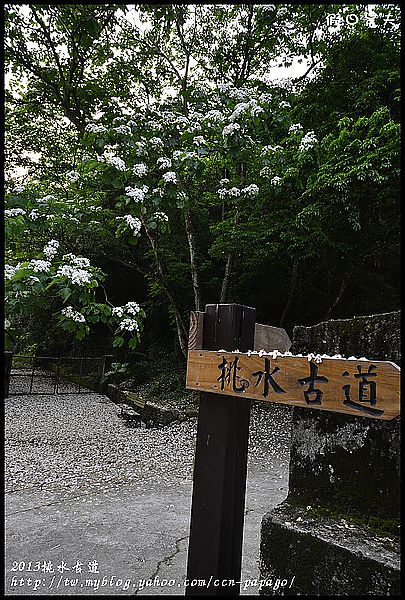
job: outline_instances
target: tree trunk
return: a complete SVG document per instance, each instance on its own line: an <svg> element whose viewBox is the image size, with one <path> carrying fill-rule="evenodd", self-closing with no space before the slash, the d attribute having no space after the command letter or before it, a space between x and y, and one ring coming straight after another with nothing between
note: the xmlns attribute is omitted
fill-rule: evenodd
<svg viewBox="0 0 405 600"><path fill-rule="evenodd" d="M324 315L324 319L327 320L329 319L332 311L336 306L341 299L345 290L347 286L350 275L347 272L343 277L338 291L336 296Z"/></svg>
<svg viewBox="0 0 405 600"><path fill-rule="evenodd" d="M290 282L290 286L287 301L280 318L279 325L281 327L283 327L286 317L291 306L294 293L298 283L298 273L299 261L295 260L293 263L291 277Z"/></svg>
<svg viewBox="0 0 405 600"><path fill-rule="evenodd" d="M220 304L226 303L228 295L232 266L233 259L233 255L231 252L228 256L225 268L220 297Z"/></svg>
<svg viewBox="0 0 405 600"><path fill-rule="evenodd" d="M200 311L201 309L201 296L198 277L198 272L196 264L196 259L195 242L194 233L189 211L185 208L184 215L185 225L189 248L191 273L194 295L195 306L195 310Z"/></svg>
<svg viewBox="0 0 405 600"><path fill-rule="evenodd" d="M187 357L187 344L188 334L182 318L180 310L175 300L166 283L162 261L157 248L156 242L146 225L143 216L140 216L141 220L154 253L159 277L159 281L168 299L175 316L178 339L181 350L185 358Z"/></svg>

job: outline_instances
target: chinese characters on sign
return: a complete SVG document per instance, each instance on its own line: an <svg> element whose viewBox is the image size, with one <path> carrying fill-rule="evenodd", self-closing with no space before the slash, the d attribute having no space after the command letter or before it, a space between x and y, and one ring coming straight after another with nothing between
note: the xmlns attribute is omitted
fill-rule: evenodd
<svg viewBox="0 0 405 600"><path fill-rule="evenodd" d="M271 356L271 353L257 355L239 353L190 350L187 377L187 388L236 396L242 395L248 398L343 412L376 418L391 419L399 414L399 368L391 362L377 361L370 362L365 359L336 359L330 358L314 362L306 357L289 355Z"/></svg>

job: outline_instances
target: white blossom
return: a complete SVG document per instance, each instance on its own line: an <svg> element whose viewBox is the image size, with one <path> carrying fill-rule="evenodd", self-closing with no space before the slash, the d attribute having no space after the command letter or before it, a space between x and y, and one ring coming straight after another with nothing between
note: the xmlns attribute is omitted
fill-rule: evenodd
<svg viewBox="0 0 405 600"><path fill-rule="evenodd" d="M147 152L145 148L145 143L141 141L139 141L135 143L135 148L136 148L135 153L138 157L139 156L147 155Z"/></svg>
<svg viewBox="0 0 405 600"><path fill-rule="evenodd" d="M253 196L257 195L259 191L259 187L256 184L252 184L242 189L242 193L246 194L248 196Z"/></svg>
<svg viewBox="0 0 405 600"><path fill-rule="evenodd" d="M177 177L175 172L171 171L170 171L163 174L163 180L167 183L176 183L177 181Z"/></svg>
<svg viewBox="0 0 405 600"><path fill-rule="evenodd" d="M8 281L9 280L15 275L17 269L18 268L8 264L5 264L5 277Z"/></svg>
<svg viewBox="0 0 405 600"><path fill-rule="evenodd" d="M261 169L260 174L263 177L269 177L271 175L272 169L268 166L266 166Z"/></svg>
<svg viewBox="0 0 405 600"><path fill-rule="evenodd" d="M129 215L125 215L122 217L116 217L117 220L121 219L125 221L127 225L133 232L134 236L138 235L142 225L141 221L139 219L128 214Z"/></svg>
<svg viewBox="0 0 405 600"><path fill-rule="evenodd" d="M208 122L219 123L223 121L224 119L224 115L218 110L209 110L203 118L203 120Z"/></svg>
<svg viewBox="0 0 405 600"><path fill-rule="evenodd" d="M86 132L95 133L102 133L106 131L106 128L100 125L98 125L94 123L88 123L90 124L86 125L85 130Z"/></svg>
<svg viewBox="0 0 405 600"><path fill-rule="evenodd" d="M129 186L125 188L125 192L127 196L131 197L135 202L143 202L145 198L145 196L149 189L148 186L145 185L140 188L138 187L133 188Z"/></svg>
<svg viewBox="0 0 405 600"><path fill-rule="evenodd" d="M156 160L157 164L160 169L166 169L171 167L172 166L172 162L170 158L162 157L161 157Z"/></svg>
<svg viewBox="0 0 405 600"><path fill-rule="evenodd" d="M62 260L66 262L69 262L72 266L82 268L86 268L90 267L90 262L88 258L82 257L77 256L71 253L67 253L69 254L63 255Z"/></svg>
<svg viewBox="0 0 405 600"><path fill-rule="evenodd" d="M228 182L230 182L228 178L224 178L220 180L219 184L220 186L224 186L225 185L230 183Z"/></svg>
<svg viewBox="0 0 405 600"><path fill-rule="evenodd" d="M77 268L73 266L69 265L63 265L58 268L56 275L65 277L71 281L74 284L81 286L85 285L91 282L91 273L83 269Z"/></svg>
<svg viewBox="0 0 405 600"><path fill-rule="evenodd" d="M131 332L135 330L135 331L139 331L139 326L136 320L130 318L126 318L121 321L119 325L119 329Z"/></svg>
<svg viewBox="0 0 405 600"><path fill-rule="evenodd" d="M274 153L280 150L282 150L282 146L278 145L273 146L271 145L267 145L263 147L261 152L261 156L266 156L266 155Z"/></svg>
<svg viewBox="0 0 405 600"><path fill-rule="evenodd" d="M28 263L27 267L31 269L35 272L47 272L49 271L51 267L51 263L49 261L38 259L40 260L32 260Z"/></svg>
<svg viewBox="0 0 405 600"><path fill-rule="evenodd" d="M279 107L283 109L286 108L291 108L291 106L289 102L285 101L281 101L279 105Z"/></svg>
<svg viewBox="0 0 405 600"><path fill-rule="evenodd" d="M85 318L83 314L78 311L73 310L72 306L68 306L61 311L64 316L76 322L85 322Z"/></svg>
<svg viewBox="0 0 405 600"><path fill-rule="evenodd" d="M24 209L20 208L13 208L9 209L6 209L4 212L5 217L15 217L19 215L26 215L26 211Z"/></svg>
<svg viewBox="0 0 405 600"><path fill-rule="evenodd" d="M259 97L259 99L258 99L260 103L269 103L272 99L272 94L268 93L262 93Z"/></svg>
<svg viewBox="0 0 405 600"><path fill-rule="evenodd" d="M49 202L49 201L56 200L56 197L53 195L46 195L45 197L39 198L37 202L40 204L45 204Z"/></svg>
<svg viewBox="0 0 405 600"><path fill-rule="evenodd" d="M149 141L150 145L157 149L162 149L164 145L164 144L161 138L159 137L151 137Z"/></svg>
<svg viewBox="0 0 405 600"><path fill-rule="evenodd" d="M58 241L56 240L50 240L45 246L43 251L45 255L48 260L52 260L53 258L57 253L60 245Z"/></svg>
<svg viewBox="0 0 405 600"><path fill-rule="evenodd" d="M222 134L224 138L234 134L236 131L240 130L240 124L238 123L231 123L223 128Z"/></svg>
<svg viewBox="0 0 405 600"><path fill-rule="evenodd" d="M139 304L133 301L131 301L125 304L124 306L125 308L128 313L133 315L137 314L140 310L140 308Z"/></svg>
<svg viewBox="0 0 405 600"><path fill-rule="evenodd" d="M278 186L280 183L282 179L281 177L277 176L276 176L272 178L270 182L272 186Z"/></svg>
<svg viewBox="0 0 405 600"><path fill-rule="evenodd" d="M288 133L295 133L303 129L302 125L299 123L294 123L296 124L292 124L289 128Z"/></svg>
<svg viewBox="0 0 405 600"><path fill-rule="evenodd" d="M309 132L305 134L301 140L299 148L299 151L304 151L313 147L317 142L318 144L318 140L314 132L315 131L309 131Z"/></svg>
<svg viewBox="0 0 405 600"><path fill-rule="evenodd" d="M121 171L126 171L127 169L125 162L119 157L114 155L112 152L108 151L104 151L103 155L98 157L99 161L101 162L105 162L113 166L117 169Z"/></svg>
<svg viewBox="0 0 405 600"><path fill-rule="evenodd" d="M19 193L24 191L25 187L24 185L20 184L19 184L15 186L13 191L16 193Z"/></svg>
<svg viewBox="0 0 405 600"><path fill-rule="evenodd" d="M168 217L165 213L161 212L156 212L154 215L154 219L161 220L168 222Z"/></svg>
<svg viewBox="0 0 405 600"><path fill-rule="evenodd" d="M147 174L148 170L148 169L145 163L140 163L134 165L132 170L135 175L139 177L141 177Z"/></svg>
<svg viewBox="0 0 405 600"><path fill-rule="evenodd" d="M122 134L127 135L131 134L131 128L126 125L120 125L117 127L112 128L118 133Z"/></svg>
<svg viewBox="0 0 405 600"><path fill-rule="evenodd" d="M28 215L30 219L34 221L40 217L39 211L36 209L32 209Z"/></svg>
<svg viewBox="0 0 405 600"><path fill-rule="evenodd" d="M66 177L72 182L76 182L80 177L80 174L76 171L73 170L66 173Z"/></svg>

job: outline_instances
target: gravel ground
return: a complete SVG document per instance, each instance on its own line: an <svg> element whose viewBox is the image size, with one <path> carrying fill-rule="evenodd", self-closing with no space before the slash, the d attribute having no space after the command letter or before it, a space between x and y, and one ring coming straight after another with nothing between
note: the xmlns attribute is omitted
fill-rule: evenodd
<svg viewBox="0 0 405 600"><path fill-rule="evenodd" d="M62 560L76 560L76 556L96 558L106 575L124 575L135 583L141 578L168 577L182 583L186 572L190 508L197 421L196 417L158 429L130 428L120 416L121 408L101 394L33 395L11 396L5 400L6 555L7 593L31 595L29 587L12 587L12 565L40 557L59 565ZM253 403L251 416L242 572L243 581L259 578L260 523L265 512L280 502L287 495L291 407L273 404ZM137 595L172 595L172 588L136 590ZM44 589L40 593L78 595L74 588ZM123 595L123 590L104 588L103 595ZM83 587L83 581L78 594L94 594L94 589ZM241 595L254 595L254 588L241 589ZM43 380L44 389L49 389L49 380ZM175 595L185 594L181 585ZM44 575L44 586L52 585Z"/></svg>
<svg viewBox="0 0 405 600"><path fill-rule="evenodd" d="M5 459L6 493L32 489L44 489L72 494L148 479L169 484L181 480L191 480L196 436L197 419L193 418L158 429L144 429L129 427L120 417L120 408L104 396L96 394L71 394L67 395L25 396L11 396L5 400ZM272 469L272 462L288 461L290 428L290 408L274 404L270 407L254 404L252 410L249 446L249 465L266 463L268 469Z"/></svg>

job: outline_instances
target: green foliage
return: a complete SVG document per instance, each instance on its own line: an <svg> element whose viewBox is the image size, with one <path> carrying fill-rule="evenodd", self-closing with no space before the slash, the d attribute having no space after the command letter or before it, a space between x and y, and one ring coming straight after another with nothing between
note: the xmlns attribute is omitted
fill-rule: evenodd
<svg viewBox="0 0 405 600"><path fill-rule="evenodd" d="M8 334L23 340L24 315L29 316L29 332L41 313L41 297L53 308L47 318L57 332L62 328L81 340L98 324L118 353L139 346L146 312L136 303L131 307L134 297L153 314L167 313L180 347L185 353L188 313L206 302L238 302L257 306L260 320L278 324L314 323L325 317L392 310L398 304L399 192L399 15L395 5L377 5L371 21L363 5L159 5L6 6L6 54L11 79L6 92L7 175L6 262L13 267L7 280ZM66 254L88 258L90 278L80 287L58 271ZM306 68L292 85L276 84L268 75L278 74L276 65L289 66L296 60ZM45 272L32 269L33 260L44 260L44 245L56 239L63 251ZM71 305L77 320L65 317L61 311ZM15 168L26 169L22 189Z"/></svg>

